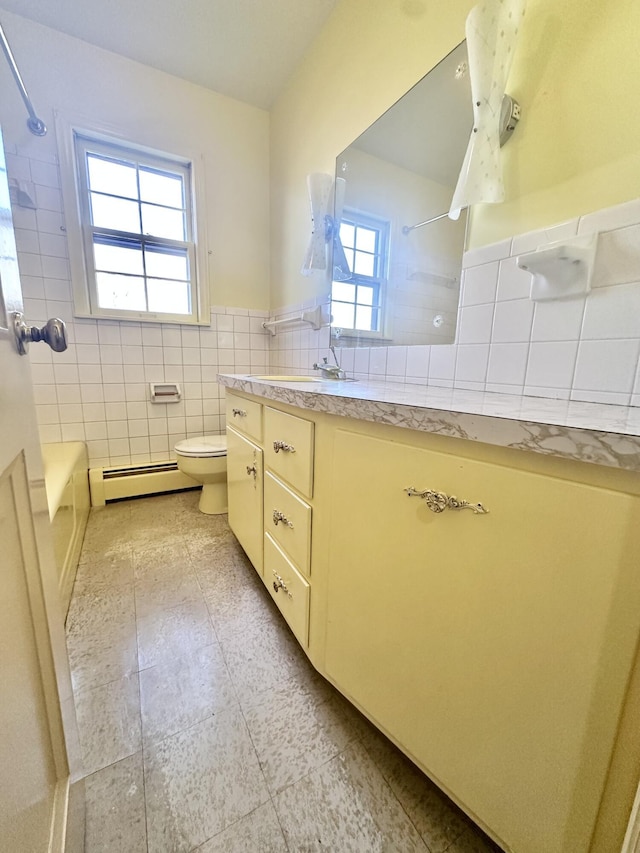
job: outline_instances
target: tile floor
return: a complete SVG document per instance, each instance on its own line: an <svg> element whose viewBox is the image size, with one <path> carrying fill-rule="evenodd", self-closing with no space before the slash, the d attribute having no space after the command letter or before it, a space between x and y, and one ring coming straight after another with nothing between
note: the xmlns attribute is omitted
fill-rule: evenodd
<svg viewBox="0 0 640 853"><path fill-rule="evenodd" d="M169 853L197 850L204 853L309 853L314 850L335 853L414 853L486 853L497 849L418 771L313 670L230 531L224 516L206 517L197 512L197 491L117 503L91 512L67 624L68 643L87 778L86 853Z"/></svg>

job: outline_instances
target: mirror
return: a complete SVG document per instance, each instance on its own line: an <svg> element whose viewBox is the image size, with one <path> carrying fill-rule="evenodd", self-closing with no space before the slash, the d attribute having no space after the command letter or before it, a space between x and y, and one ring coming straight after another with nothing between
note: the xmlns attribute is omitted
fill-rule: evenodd
<svg viewBox="0 0 640 853"><path fill-rule="evenodd" d="M332 317L331 339L335 346L388 346L454 343L462 259L465 244L466 210L456 222L446 217L467 147L473 119L466 47L464 41L338 156L336 163L336 200L335 221L339 223L339 239L333 241L331 309Z"/></svg>

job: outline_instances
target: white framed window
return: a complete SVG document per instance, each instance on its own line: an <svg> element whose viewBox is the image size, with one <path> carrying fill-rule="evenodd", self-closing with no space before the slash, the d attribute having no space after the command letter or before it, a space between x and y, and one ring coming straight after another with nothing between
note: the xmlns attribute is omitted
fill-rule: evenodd
<svg viewBox="0 0 640 853"><path fill-rule="evenodd" d="M193 162L189 160L67 125L61 161L76 315L141 321L205 324L210 323L206 259L197 237Z"/></svg>
<svg viewBox="0 0 640 853"><path fill-rule="evenodd" d="M342 281L333 281L331 299L332 326L340 328L342 334L362 333L367 337L382 337L384 322L383 315L386 277L388 264L389 223L385 221L353 210L344 209L340 226L340 238L351 274L349 279Z"/></svg>

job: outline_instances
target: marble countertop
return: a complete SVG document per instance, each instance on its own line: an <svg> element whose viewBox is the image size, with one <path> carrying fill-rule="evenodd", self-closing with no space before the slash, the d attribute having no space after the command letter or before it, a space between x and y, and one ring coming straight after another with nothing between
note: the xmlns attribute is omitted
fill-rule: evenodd
<svg viewBox="0 0 640 853"><path fill-rule="evenodd" d="M218 380L223 386L304 409L498 445L640 472L640 408L443 388L415 384L363 381L331 381L295 382L260 379L251 375L219 374Z"/></svg>

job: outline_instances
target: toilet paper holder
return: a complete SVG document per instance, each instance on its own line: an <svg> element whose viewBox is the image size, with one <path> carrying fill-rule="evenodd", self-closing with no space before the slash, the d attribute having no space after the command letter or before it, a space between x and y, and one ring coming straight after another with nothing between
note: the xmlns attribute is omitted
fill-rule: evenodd
<svg viewBox="0 0 640 853"><path fill-rule="evenodd" d="M150 398L152 403L164 403L179 402L181 398L181 392L180 385L176 383L150 383Z"/></svg>

